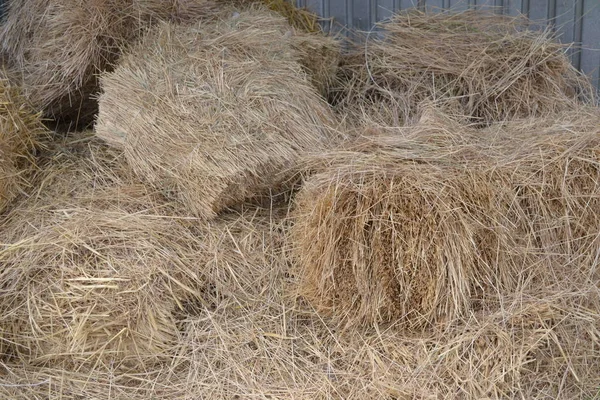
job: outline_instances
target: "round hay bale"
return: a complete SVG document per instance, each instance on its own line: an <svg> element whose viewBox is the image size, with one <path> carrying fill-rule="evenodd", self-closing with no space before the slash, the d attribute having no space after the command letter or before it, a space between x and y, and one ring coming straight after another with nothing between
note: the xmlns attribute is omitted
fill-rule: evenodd
<svg viewBox="0 0 600 400"><path fill-rule="evenodd" d="M211 3L204 0L178 0L160 1L132 0L99 0L83 2L78 0L24 0L8 2L0 35L0 43L13 69L17 71L26 96L36 109L44 110L46 115L66 122L88 123L97 110L97 101L91 96L98 91L97 73L111 68L117 59L121 48L137 38L154 21L162 19L175 20L197 20L213 12Z"/></svg>
<svg viewBox="0 0 600 400"><path fill-rule="evenodd" d="M0 212L4 211L5 207L19 192L22 188L28 184L29 175L35 168L34 150L41 136L46 132L38 114L34 113L22 96L19 88L11 85L6 79L0 77Z"/></svg>
<svg viewBox="0 0 600 400"><path fill-rule="evenodd" d="M318 161L315 174L308 178L297 197L290 236L294 257L299 266L300 293L319 310L349 325L394 322L408 328L419 328L455 319L469 312L473 298L476 294L513 285L522 258L511 232L508 214L512 198L507 184L508 178L490 169L467 168L458 161L461 157L450 151L436 151L437 144L426 143L439 133L432 129L417 142L410 138L387 137L370 139L355 148L325 154ZM467 156L474 150L468 149L462 153ZM514 209L511 213L518 214L520 210Z"/></svg>
<svg viewBox="0 0 600 400"><path fill-rule="evenodd" d="M125 55L116 70L101 77L103 92L100 98L100 110L95 129L98 136L113 145L123 148L128 161L137 174L165 192L173 192L195 215L207 218L243 200L287 186L287 170L294 166L300 153L325 147L335 135L335 121L330 109L310 84L297 61L297 55L292 49L290 36L270 23L280 17L250 10L211 25L185 26L161 24Z"/></svg>
<svg viewBox="0 0 600 400"><path fill-rule="evenodd" d="M122 158L115 152L93 143L82 157L60 151L54 154L45 174L39 180L40 187L37 194L21 204L4 218L0 242L1 283L0 298L0 348L6 357L37 365L54 365L61 369L74 370L81 367L114 371L143 370L158 362L169 360L179 334L177 315L189 299L198 298L203 283L194 260L200 246L195 234L179 219L169 217L172 211L167 203L141 185L127 179L126 168L121 168Z"/></svg>
<svg viewBox="0 0 600 400"><path fill-rule="evenodd" d="M365 112L379 122L396 125L411 122L418 110L419 103L426 100L433 101L448 112L483 126L508 119L547 115L577 107L581 101L593 102L594 90L588 79L575 69L565 53L565 46L558 43L550 30L540 31L531 29L527 20L522 17L510 17L479 11L433 13L412 10L396 15L378 25L378 35L370 34L365 43L360 43L344 57L334 98L341 112Z"/></svg>
<svg viewBox="0 0 600 400"><path fill-rule="evenodd" d="M475 307L482 307L489 296L495 293L510 293L525 282L537 281L545 274L557 274L563 265L572 265L589 275L597 271L600 222L599 110L582 108L547 119L534 118L492 126L483 131L470 128L426 110L417 125L407 128L377 128L349 148L324 154L306 165L316 174L309 177L297 197L290 237L299 268L300 292L317 308L348 324L392 321L410 327L454 320Z"/></svg>

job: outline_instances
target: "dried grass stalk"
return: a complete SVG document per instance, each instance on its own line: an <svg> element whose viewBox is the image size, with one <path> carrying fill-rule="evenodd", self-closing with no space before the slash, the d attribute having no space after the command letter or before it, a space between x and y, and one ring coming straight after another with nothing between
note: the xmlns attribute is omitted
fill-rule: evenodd
<svg viewBox="0 0 600 400"><path fill-rule="evenodd" d="M378 25L378 33L372 32L364 44L355 47L345 59L340 70L340 85L335 96L340 108L363 112L382 123L398 125L409 122L418 111L418 104L425 100L438 102L438 106L469 121L484 125L507 119L549 115L576 107L581 101L592 102L594 90L588 79L573 67L565 53L565 46L557 43L551 30L543 31L529 30L527 20L478 11L433 13L413 10L397 15Z"/></svg>
<svg viewBox="0 0 600 400"><path fill-rule="evenodd" d="M154 21L162 19L181 21L200 19L214 12L211 3L204 0L178 0L160 1L134 0L97 0L84 2L77 0L25 0L9 2L6 8L5 20L0 31L0 43L24 89L24 93L36 109L44 110L47 116L70 122L87 123L97 110L97 103L91 96L98 91L97 73L111 68L117 59L121 48L137 38Z"/></svg>
<svg viewBox="0 0 600 400"><path fill-rule="evenodd" d="M318 172L309 178L298 196L291 236L302 278L301 291L318 309L349 325L393 321L410 327L436 324L470 313L474 304L483 304L487 295L494 292L509 293L521 283L535 277L539 270L556 265L574 265L585 274L591 273L597 265L600 222L599 113L593 109L562 115L542 129L539 120L533 119L482 132L427 115L413 128L393 128L395 136L371 137L350 149L324 154L311 167Z"/></svg>
<svg viewBox="0 0 600 400"><path fill-rule="evenodd" d="M225 208L278 187L290 175L285 173L303 152L324 147L335 135L335 122L330 109L309 83L297 61L299 56L293 48L294 35L284 28L286 21L264 10L248 10L211 25L189 26L161 25L124 56L116 71L103 76L99 115L96 125L97 135L109 143L123 148L129 162L137 173L157 187L174 193L195 215L210 218Z"/></svg>
<svg viewBox="0 0 600 400"><path fill-rule="evenodd" d="M64 363L50 361L37 366L16 358L0 364L0 397L13 399L50 398L104 398L141 400L151 398L236 398L324 399L339 398L357 400L389 398L445 399L466 398L554 398L569 399L592 398L597 395L600 363L598 340L600 336L600 280L597 274L583 273L583 269L557 263L550 269L541 269L528 280L523 280L512 293L489 293L469 316L451 321L442 329L433 329L415 334L393 324L373 329L358 327L340 330L330 320L315 313L295 296L296 270L288 258L286 206L285 202L268 209L247 205L239 214L230 213L205 224L195 236L201 242L207 258L200 262L209 285L200 298L185 305L179 323L180 335L170 361L124 371L86 364L71 368ZM446 134L449 127L445 124L421 146L448 148L444 143L459 143L466 130L457 135ZM93 173L89 185L98 188L104 187L106 173ZM116 196L100 196L103 190L96 190L99 199L106 209ZM128 176L129 170L116 162L109 169ZM121 208L135 211L137 202L128 203L122 195ZM414 141L402 151L416 152L418 142ZM462 151L458 159L469 158L470 151ZM578 124L574 116L571 127Z"/></svg>
<svg viewBox="0 0 600 400"><path fill-rule="evenodd" d="M167 202L130 178L118 153L94 142L88 142L89 147L82 156L60 151L54 153L43 174L38 177L38 191L3 218L0 240L1 285L0 296L0 346L5 361L41 366L51 366L73 372L80 368L107 371L141 371L157 363L171 360L169 351L176 344L180 334L177 324L177 314L188 300L201 296L203 281L196 257L200 246L195 234L180 219L170 218L172 210ZM77 138L80 142L89 139Z"/></svg>
<svg viewBox="0 0 600 400"><path fill-rule="evenodd" d="M12 85L5 78L0 78L0 211L4 211L8 203L19 193L23 186L28 184L29 177L35 168L35 159L32 154L46 131L40 119L40 115L34 112L21 94L20 88Z"/></svg>

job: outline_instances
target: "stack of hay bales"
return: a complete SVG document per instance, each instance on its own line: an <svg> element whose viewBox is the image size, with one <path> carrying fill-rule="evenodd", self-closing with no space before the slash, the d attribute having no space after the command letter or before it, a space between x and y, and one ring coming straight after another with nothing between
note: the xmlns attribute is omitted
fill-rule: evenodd
<svg viewBox="0 0 600 400"><path fill-rule="evenodd" d="M75 145L66 147L67 151L55 150L38 179L38 191L16 207L2 219L0 258L2 289L0 293L0 346L4 360L35 366L49 365L74 371L81 367L94 368L106 371L139 371L170 358L169 349L176 345L179 332L176 315L188 301L200 298L203 282L197 256L201 246L193 232L180 219L170 218L173 208L159 196L133 180L124 167L122 156L87 136L72 139Z"/></svg>
<svg viewBox="0 0 600 400"><path fill-rule="evenodd" d="M0 78L0 212L4 210L8 203L19 193L23 186L27 185L32 171L35 169L35 160L33 154L36 146L46 131L41 122L40 115L34 112L22 96L19 88L12 85L5 78Z"/></svg>
<svg viewBox="0 0 600 400"><path fill-rule="evenodd" d="M350 108L352 112L364 113L378 122L397 125L410 122L417 112L419 103L426 100L435 102L447 112L465 120L483 125L506 119L548 115L575 107L581 100L588 101L593 97L593 88L570 63L565 53L565 47L556 42L550 31L543 32L528 30L525 19L471 11L459 13L428 13L412 10L398 15L378 25L380 38L374 33L368 37L366 43L345 57L343 66L340 70L340 83L334 96L341 110Z"/></svg>
<svg viewBox="0 0 600 400"><path fill-rule="evenodd" d="M476 14L397 16L384 27L384 41L368 41L367 58L343 69L355 79L338 105L356 125L360 137L348 142L324 96L336 66L337 44L312 33L314 20L290 11L281 0L263 0L269 8L292 13L287 20L259 6L237 11L230 3L216 8L201 0L99 0L88 4L29 0L10 3L3 48L25 67L22 79L55 79L58 86L25 84L28 95L49 114L71 119L67 98L84 100L100 85L94 74L101 71L102 94L95 132L55 137L37 157L37 172L22 189L0 189L18 199L0 217L0 398L292 398L297 399L594 397L600 384L600 274L600 110L578 105L588 88L545 34L536 38L513 20ZM42 126L10 86L6 86L0 145L1 179L27 175L32 165L31 148ZM82 60L88 62L80 71L64 60ZM299 169L306 174L298 193L297 189ZM60 33L41 38L50 26ZM12 48L8 36L24 39ZM414 117L413 127L396 126ZM42 77L43 58L51 73Z"/></svg>
<svg viewBox="0 0 600 400"><path fill-rule="evenodd" d="M295 48L295 37L282 17L259 9L244 11L212 24L180 26L166 23L160 25L124 55L117 68L101 77L103 93L100 99L100 110L95 129L98 136L123 150L132 168L152 185L179 198L193 214L205 218L213 217L222 210L246 199L289 187L289 171L303 152L324 148L337 136L335 119L330 109L311 84L298 61L301 56Z"/></svg>
<svg viewBox="0 0 600 400"><path fill-rule="evenodd" d="M5 19L0 30L0 42L10 68L15 70L24 89L24 93L36 109L43 110L47 116L68 122L85 123L90 121L97 109L97 102L90 97L98 91L97 73L111 68L118 57L120 49L135 39L156 20L199 20L214 12L211 3L204 0L183 1L179 0L158 1L134 0L99 0L88 2L76 0L26 0L8 2L5 12Z"/></svg>
<svg viewBox="0 0 600 400"><path fill-rule="evenodd" d="M371 137L353 148L325 154L311 168L318 172L309 178L296 199L295 222L291 235L302 276L301 291L316 307L347 323L365 324L392 321L408 326L430 325L468 315L474 301L484 299L487 293L509 293L541 271L551 273L556 266L574 264L588 273L593 273L600 226L600 172L599 164L600 114L597 109L584 109L545 120L546 127L539 127L539 118L480 131L446 120L424 117L416 127L394 129L396 136Z"/></svg>

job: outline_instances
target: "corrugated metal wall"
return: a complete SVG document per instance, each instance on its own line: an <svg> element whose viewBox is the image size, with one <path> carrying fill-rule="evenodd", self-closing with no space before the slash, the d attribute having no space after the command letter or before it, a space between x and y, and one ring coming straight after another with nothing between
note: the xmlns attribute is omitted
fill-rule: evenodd
<svg viewBox="0 0 600 400"><path fill-rule="evenodd" d="M575 42L575 46L571 49L570 54L573 64L582 71L590 76L600 90L600 0L297 0L298 6L308 8L325 18L331 18L334 24L365 31L370 29L375 22L388 18L393 13L413 7L437 9L443 8L460 10L468 8L486 8L493 7L496 12L514 15L523 14L534 20L539 21L542 25L549 24L555 29L562 42L567 43Z"/></svg>

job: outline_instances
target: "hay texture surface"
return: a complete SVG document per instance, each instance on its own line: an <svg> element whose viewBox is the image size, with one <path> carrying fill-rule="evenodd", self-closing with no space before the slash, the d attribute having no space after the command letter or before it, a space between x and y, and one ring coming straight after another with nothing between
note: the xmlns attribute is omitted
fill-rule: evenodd
<svg viewBox="0 0 600 400"><path fill-rule="evenodd" d="M121 48L135 39L152 23L162 19L181 21L197 20L213 12L209 2L202 0L185 1L107 0L82 1L76 0L24 0L7 2L5 19L0 30L0 41L2 49L24 88L24 93L36 109L44 110L47 115L68 122L88 122L97 109L97 102L89 96L98 92L97 73L111 68L118 57Z"/></svg>
<svg viewBox="0 0 600 400"><path fill-rule="evenodd" d="M33 365L14 360L2 364L0 396L18 399L43 398L106 398L124 399L173 398L235 398L324 399L339 398L356 400L390 398L431 399L480 398L594 398L599 384L600 354L596 338L600 336L600 287L598 277L568 265L556 266L554 274L544 273L522 284L513 292L488 296L484 305L467 318L454 319L445 329L434 329L415 334L393 325L370 329L354 326L341 331L328 319L317 314L295 295L295 269L287 256L286 233L286 203L267 209L247 205L239 214L231 213L209 222L210 228L200 234L208 256L205 266L210 289L203 293L202 301L188 303L180 321L180 334L170 362L152 365L122 373L113 369L84 367L71 369L55 364Z"/></svg>
<svg viewBox="0 0 600 400"><path fill-rule="evenodd" d="M556 265L571 265L591 273L597 264L600 197L598 158L599 118L597 110L583 110L561 116L551 122L532 119L482 132L461 126L448 119L424 117L415 127L364 139L353 148L324 155L298 196L291 236L296 260L301 264L301 292L321 311L348 324L394 322L408 327L441 323L468 314L494 292L512 293L519 284L536 276L540 270L550 274Z"/></svg>
<svg viewBox="0 0 600 400"><path fill-rule="evenodd" d="M366 43L359 45L344 58L344 66L340 69L341 85L338 91L340 105L368 115L381 123L398 125L408 122L417 114L417 107L423 100L434 101L447 112L461 117L465 120L485 125L506 119L548 115L573 108L581 101L590 101L593 97L593 88L586 78L576 71L565 54L565 46L558 44L550 31L528 30L526 19L495 15L479 11L456 13L428 13L412 10L397 15L378 25L379 32L369 34Z"/></svg>
<svg viewBox="0 0 600 400"><path fill-rule="evenodd" d="M45 366L71 371L81 368L108 371L139 370L166 359L179 336L176 314L188 299L197 297L202 280L195 268L194 257L199 247L197 240L180 219L168 218L173 213L168 203L133 180L128 175L119 154L83 136L65 146L67 151L57 150L38 179L38 188L29 198L11 211L2 221L0 260L2 264L0 300L0 346L4 362L22 362L30 365Z"/></svg>
<svg viewBox="0 0 600 400"><path fill-rule="evenodd" d="M291 45L293 34L283 29L287 24L283 18L260 10L252 10L234 15L213 25L185 26L162 24L126 55L114 72L103 75L99 117L95 128L97 135L113 145L124 149L126 158L138 175L162 190L169 191L182 201L192 213L202 217L211 217L223 209L251 197L276 189L287 177L285 171L293 166L300 153L325 147L334 136L335 121L329 108L309 82Z"/></svg>
<svg viewBox="0 0 600 400"><path fill-rule="evenodd" d="M20 191L27 184L31 174L35 168L35 161L33 154L36 146L44 135L45 131L39 115L34 112L23 97L19 88L11 85L6 79L0 78L0 211L4 210L7 205Z"/></svg>

